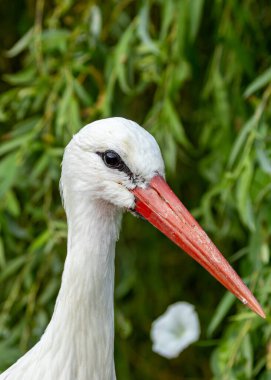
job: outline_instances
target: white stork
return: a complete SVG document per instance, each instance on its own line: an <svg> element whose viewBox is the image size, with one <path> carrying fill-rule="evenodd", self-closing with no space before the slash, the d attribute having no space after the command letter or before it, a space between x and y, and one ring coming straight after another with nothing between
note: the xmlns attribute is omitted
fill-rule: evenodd
<svg viewBox="0 0 271 380"><path fill-rule="evenodd" d="M68 234L67 255L60 289L52 318L39 342L13 365L0 376L0 380L115 380L114 355L114 311L113 307L115 243L118 238L123 212L127 210L142 216L161 231L202 265L219 281L245 304L262 317L266 316L255 298L198 224L174 194L164 180L164 165L160 150L154 138L145 130L134 122L121 118L110 118L90 123L74 136L65 150L60 184L68 225Z"/></svg>

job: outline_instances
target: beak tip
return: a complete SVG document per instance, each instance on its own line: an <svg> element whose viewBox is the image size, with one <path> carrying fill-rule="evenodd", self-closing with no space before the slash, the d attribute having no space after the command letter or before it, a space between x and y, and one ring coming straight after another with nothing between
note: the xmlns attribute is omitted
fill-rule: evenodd
<svg viewBox="0 0 271 380"><path fill-rule="evenodd" d="M266 315L264 311L263 310L259 304L256 310L255 308L254 310L261 318L266 319Z"/></svg>
<svg viewBox="0 0 271 380"><path fill-rule="evenodd" d="M262 310L262 313L259 315L264 319L266 319L266 315Z"/></svg>
<svg viewBox="0 0 271 380"><path fill-rule="evenodd" d="M242 303L247 306L254 312L261 317L261 318L266 319L266 315L261 306L258 302L254 296L253 295L253 299L249 301L246 299L241 299Z"/></svg>

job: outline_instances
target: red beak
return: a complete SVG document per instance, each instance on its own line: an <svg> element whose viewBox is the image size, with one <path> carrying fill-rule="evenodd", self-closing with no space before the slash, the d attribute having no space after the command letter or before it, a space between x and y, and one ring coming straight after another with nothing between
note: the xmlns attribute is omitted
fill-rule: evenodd
<svg viewBox="0 0 271 380"><path fill-rule="evenodd" d="M263 318L265 318L265 314L260 305L251 292L246 286L238 275L219 251L207 235L189 212L173 192L162 177L157 175L151 181L146 189L137 187L132 191L136 199L135 211L142 216L162 232L177 245L190 255L208 271L231 292L253 311Z"/></svg>

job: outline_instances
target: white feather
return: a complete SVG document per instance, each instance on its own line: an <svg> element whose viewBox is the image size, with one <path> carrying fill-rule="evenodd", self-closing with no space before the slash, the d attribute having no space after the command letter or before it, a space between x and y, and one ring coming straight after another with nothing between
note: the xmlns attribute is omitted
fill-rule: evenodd
<svg viewBox="0 0 271 380"><path fill-rule="evenodd" d="M60 185L68 224L68 240L67 255L60 289L52 318L40 341L26 354L0 376L0 380L115 380L114 355L114 312L113 305L115 244L119 234L122 212L134 206L134 195L128 190L138 186L144 186L157 173L164 176L164 165L158 145L150 134L134 122L121 118L111 118L94 122L83 128L71 141L66 148L63 160ZM134 181L121 171L108 168L97 153L113 149L120 155L135 176Z"/></svg>

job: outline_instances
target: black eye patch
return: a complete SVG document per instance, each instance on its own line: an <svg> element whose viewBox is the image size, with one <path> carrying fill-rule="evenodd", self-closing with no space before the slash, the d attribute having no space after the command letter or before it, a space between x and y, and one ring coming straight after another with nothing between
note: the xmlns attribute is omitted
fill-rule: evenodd
<svg viewBox="0 0 271 380"><path fill-rule="evenodd" d="M131 179L134 177L132 172L131 171L121 158L119 155L119 154L112 150L108 150L104 152L96 152L102 159L104 163L108 168L115 169L125 172Z"/></svg>

